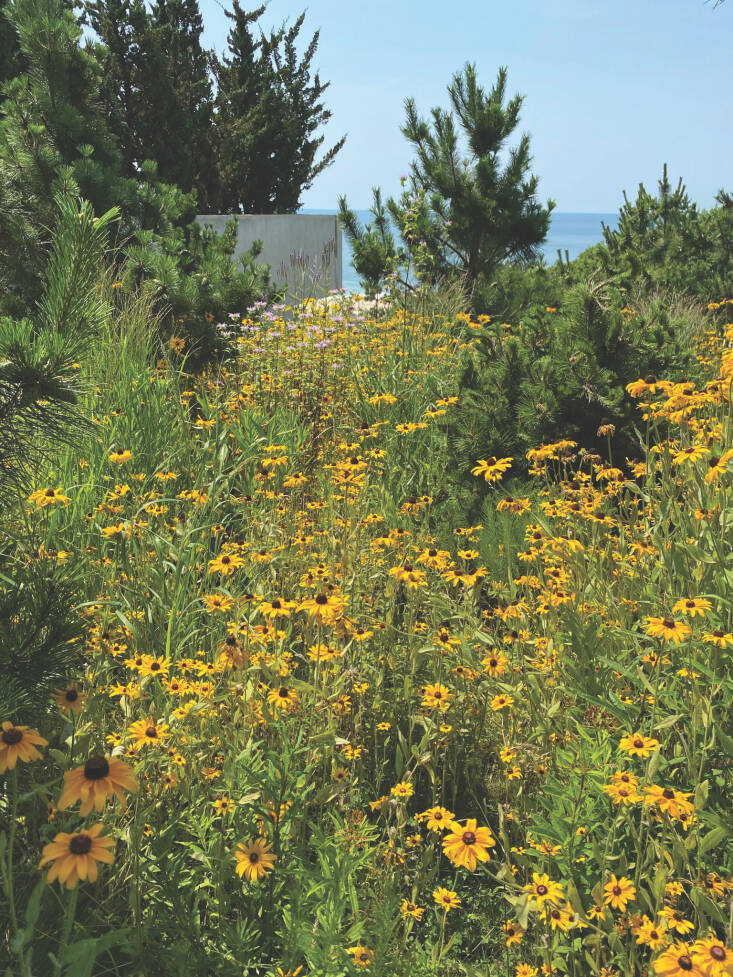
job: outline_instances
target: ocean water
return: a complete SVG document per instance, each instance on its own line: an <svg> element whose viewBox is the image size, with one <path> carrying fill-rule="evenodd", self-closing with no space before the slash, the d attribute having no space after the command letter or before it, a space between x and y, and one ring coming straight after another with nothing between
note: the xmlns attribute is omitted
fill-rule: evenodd
<svg viewBox="0 0 733 977"><path fill-rule="evenodd" d="M547 239L541 250L548 265L556 262L559 248L564 258L566 250L571 260L587 248L603 240L602 223L615 229L619 214L554 212L551 217L551 224ZM352 251L346 236L342 234L343 250L343 287L349 291L360 291L360 283L352 264ZM363 226L372 219L369 210L358 210L356 214ZM315 214L333 214L335 210L319 210L309 209L301 212Z"/></svg>

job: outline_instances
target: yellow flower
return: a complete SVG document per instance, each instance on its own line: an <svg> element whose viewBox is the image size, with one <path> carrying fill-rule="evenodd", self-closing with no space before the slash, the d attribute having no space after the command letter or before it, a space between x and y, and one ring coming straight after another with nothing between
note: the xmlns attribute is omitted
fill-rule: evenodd
<svg viewBox="0 0 733 977"><path fill-rule="evenodd" d="M122 464L132 460L132 453L126 449L121 451L112 451L108 457L110 462L117 464Z"/></svg>
<svg viewBox="0 0 733 977"><path fill-rule="evenodd" d="M459 827L454 823L455 814L442 806L436 806L423 812L419 817L426 821L428 829L434 831L455 830Z"/></svg>
<svg viewBox="0 0 733 977"><path fill-rule="evenodd" d="M223 553L208 563L209 573L219 573L224 576L230 575L237 569L244 565L244 559L236 553Z"/></svg>
<svg viewBox="0 0 733 977"><path fill-rule="evenodd" d="M276 857L270 852L266 840L259 837L246 843L242 842L238 843L235 853L236 866L235 870L236 874L252 882L257 882L272 870Z"/></svg>
<svg viewBox="0 0 733 977"><path fill-rule="evenodd" d="M512 696L504 694L500 694L493 697L490 704L493 711L499 711L512 708L514 701Z"/></svg>
<svg viewBox="0 0 733 977"><path fill-rule="evenodd" d="M82 800L79 813L82 818L88 816L93 806L99 813L103 810L108 798L117 797L121 805L125 807L125 797L123 791L136 792L138 788L138 782L132 770L119 758L94 755L87 760L85 764L64 774L64 787L57 804L58 810L65 810L78 800Z"/></svg>
<svg viewBox="0 0 733 977"><path fill-rule="evenodd" d="M702 617L712 606L709 600L702 598L687 599L683 598L674 603L673 612L692 617L698 615Z"/></svg>
<svg viewBox="0 0 733 977"><path fill-rule="evenodd" d="M162 742L170 735L168 731L168 725L163 723L158 724L152 719L143 719L135 722L130 725L129 732L132 738L132 748L137 751L146 746L153 745L162 745Z"/></svg>
<svg viewBox="0 0 733 977"><path fill-rule="evenodd" d="M452 833L445 836L442 841L443 850L445 854L454 865L467 868L471 872L475 871L478 861L484 862L489 860L490 856L487 849L495 846L496 842L488 827L477 827L477 819L468 819L463 829L454 823Z"/></svg>
<svg viewBox="0 0 733 977"><path fill-rule="evenodd" d="M61 488L55 489L51 488L35 490L29 497L28 501L33 503L39 508L43 508L59 504L65 506L69 504L70 498L64 495Z"/></svg>
<svg viewBox="0 0 733 977"><path fill-rule="evenodd" d="M5 773L8 769L13 770L16 766L18 759L25 762L41 759L41 754L35 747L40 746L48 746L48 741L41 737L37 731L27 726L16 726L8 721L3 721L0 736L0 774Z"/></svg>
<svg viewBox="0 0 733 977"><path fill-rule="evenodd" d="M372 950L362 945L355 946L346 948L346 952L351 956L355 966L361 968L366 968L373 962L374 954Z"/></svg>
<svg viewBox="0 0 733 977"><path fill-rule="evenodd" d="M283 686L281 686L268 692L267 699L268 703L277 710L289 711L295 708L298 702L298 695L297 690Z"/></svg>
<svg viewBox="0 0 733 977"><path fill-rule="evenodd" d="M630 755L645 758L649 757L652 751L657 749L660 745L658 740L652 737L647 737L639 733L631 733L622 738L619 743L619 747L623 750L627 751Z"/></svg>
<svg viewBox="0 0 733 977"><path fill-rule="evenodd" d="M414 795L414 790L411 783L407 782L399 782L391 788L391 794L396 797L403 798L408 798Z"/></svg>
<svg viewBox="0 0 733 977"><path fill-rule="evenodd" d="M453 909L459 908L461 904L461 900L455 891L449 890L443 887L438 887L433 892L433 897L436 904L444 909L446 913Z"/></svg>
<svg viewBox="0 0 733 977"><path fill-rule="evenodd" d="M57 689L54 693L54 699L59 708L64 712L69 712L77 717L83 711L85 704L85 695L79 692L75 683L71 683L66 689Z"/></svg>
<svg viewBox="0 0 733 977"><path fill-rule="evenodd" d="M60 833L55 836L54 841L44 846L39 868L51 862L53 863L46 879L50 885L56 879L69 890L73 889L81 879L96 882L98 875L97 861L112 865L115 856L109 850L114 844L114 839L101 834L104 825L100 823L74 834Z"/></svg>
<svg viewBox="0 0 733 977"><path fill-rule="evenodd" d="M424 913L424 909L419 907L416 904L404 898L400 907L400 912L403 918L411 917L419 921L422 917Z"/></svg>
<svg viewBox="0 0 733 977"><path fill-rule="evenodd" d="M427 685L422 692L422 700L421 705L426 708L435 709L442 711L446 711L449 707L452 696L448 688L440 684Z"/></svg>
<svg viewBox="0 0 733 977"><path fill-rule="evenodd" d="M232 598L218 594L205 595L201 598L208 613L226 613L232 607L233 603Z"/></svg>
<svg viewBox="0 0 733 977"><path fill-rule="evenodd" d="M505 941L507 947L520 943L524 935L524 929L516 922L512 920L508 920L503 924L503 928L505 935Z"/></svg>
<svg viewBox="0 0 733 977"><path fill-rule="evenodd" d="M692 961L699 969L705 977L725 977L733 973L733 952L729 949L713 934L694 943L691 950Z"/></svg>
<svg viewBox="0 0 733 977"><path fill-rule="evenodd" d="M533 873L533 882L524 886L524 890L529 896L529 901L532 908L539 912L542 911L546 902L558 904L564 900L563 888L560 884L551 880L547 874Z"/></svg>
<svg viewBox="0 0 733 977"><path fill-rule="evenodd" d="M483 475L486 482L493 482L501 480L505 472L511 468L513 457L498 459L493 456L485 460L479 460L476 465L472 470L473 475L479 477Z"/></svg>
<svg viewBox="0 0 733 977"><path fill-rule="evenodd" d="M630 880L623 876L619 879L612 873L610 880L604 887L604 904L614 909L619 909L623 912L626 908L627 903L635 900L636 892L636 888Z"/></svg>
<svg viewBox="0 0 733 977"><path fill-rule="evenodd" d="M691 628L686 623L669 618L664 618L646 617L647 624L646 629L647 633L654 637L658 637L672 642L676 645L685 640L691 633Z"/></svg>

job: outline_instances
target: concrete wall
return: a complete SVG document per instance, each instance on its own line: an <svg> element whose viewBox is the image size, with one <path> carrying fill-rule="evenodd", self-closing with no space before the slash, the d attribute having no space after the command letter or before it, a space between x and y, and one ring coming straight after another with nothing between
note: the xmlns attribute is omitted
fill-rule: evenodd
<svg viewBox="0 0 733 977"><path fill-rule="evenodd" d="M278 283L287 282L290 296L304 297L325 295L329 290L342 288L342 251L341 228L335 215L234 215L238 228L235 257L248 250L257 239L264 245L258 260L269 265L272 280ZM198 215L196 221L221 233L231 219L232 215Z"/></svg>

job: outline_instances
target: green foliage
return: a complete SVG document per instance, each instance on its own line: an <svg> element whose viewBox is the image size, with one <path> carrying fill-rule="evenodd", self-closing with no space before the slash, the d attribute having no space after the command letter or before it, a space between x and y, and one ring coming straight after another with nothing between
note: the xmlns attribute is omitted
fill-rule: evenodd
<svg viewBox="0 0 733 977"><path fill-rule="evenodd" d="M525 133L511 150L506 143L517 128L523 98L517 95L506 101L507 68L500 68L495 84L488 93L478 84L475 66L467 63L462 72L456 73L448 87L451 109L433 108L430 123L419 116L413 99L406 99L407 118L402 132L415 149L416 158L411 165L410 183L398 201L390 200L389 207L418 271L431 281L457 271L464 274L469 291L478 285L490 282L497 267L506 260L531 260L546 236L553 202L543 207L537 199L538 178L530 174L530 139Z"/></svg>
<svg viewBox="0 0 733 977"><path fill-rule="evenodd" d="M393 274L402 255L398 254L393 235L388 225L388 219L379 188L373 188L373 204L371 210L373 220L364 229L360 224L355 213L349 209L345 195L338 198L340 221L353 250L353 264L368 297L372 297L377 294L387 278Z"/></svg>
<svg viewBox="0 0 733 977"><path fill-rule="evenodd" d="M228 53L215 66L217 94L216 101L215 135L220 182L219 210L228 213L289 213L298 210L302 193L333 160L345 142L345 136L316 160L316 156L326 137L315 132L332 117L321 100L328 86L317 74L311 79L312 65L319 39L319 31L314 34L300 58L296 49L305 14L301 14L290 27L286 25L255 38L253 28L266 7L246 11L234 0L233 9L226 12L232 24L228 37Z"/></svg>

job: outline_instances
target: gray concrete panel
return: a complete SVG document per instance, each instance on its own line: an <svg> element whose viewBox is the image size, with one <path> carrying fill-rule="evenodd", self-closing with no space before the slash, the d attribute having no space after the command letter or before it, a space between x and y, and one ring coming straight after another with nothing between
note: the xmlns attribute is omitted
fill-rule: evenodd
<svg viewBox="0 0 733 977"><path fill-rule="evenodd" d="M322 297L331 290L341 288L343 279L341 227L335 215L296 215L198 215L196 219L202 225L209 226L218 233L222 233L227 223L233 219L237 222L237 238L235 258L247 251L257 239L264 245L258 261L269 265L271 278L276 283L288 282L288 298Z"/></svg>

